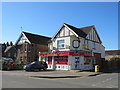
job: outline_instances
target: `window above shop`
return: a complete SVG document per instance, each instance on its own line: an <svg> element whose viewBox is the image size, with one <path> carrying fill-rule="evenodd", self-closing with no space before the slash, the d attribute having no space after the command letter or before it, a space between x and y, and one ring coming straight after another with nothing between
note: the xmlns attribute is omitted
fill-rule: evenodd
<svg viewBox="0 0 120 90"><path fill-rule="evenodd" d="M64 43L65 44L64 40L58 40L57 43L57 48L64 48L65 47Z"/></svg>
<svg viewBox="0 0 120 90"><path fill-rule="evenodd" d="M92 48L95 49L95 42L92 42Z"/></svg>
<svg viewBox="0 0 120 90"><path fill-rule="evenodd" d="M85 40L84 43L86 46L86 48L90 47L87 45L89 45L88 40Z"/></svg>

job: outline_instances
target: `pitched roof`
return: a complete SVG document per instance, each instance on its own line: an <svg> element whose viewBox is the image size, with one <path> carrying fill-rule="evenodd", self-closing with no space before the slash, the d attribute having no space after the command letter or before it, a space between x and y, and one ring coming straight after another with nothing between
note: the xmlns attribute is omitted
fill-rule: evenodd
<svg viewBox="0 0 120 90"><path fill-rule="evenodd" d="M64 24L66 25L71 29L79 36L85 38L87 35L87 33L83 32L84 31L80 29L73 26L69 25L65 23Z"/></svg>
<svg viewBox="0 0 120 90"><path fill-rule="evenodd" d="M106 50L105 53L120 53L120 50Z"/></svg>
<svg viewBox="0 0 120 90"><path fill-rule="evenodd" d="M12 49L16 50L15 46L9 46L5 49L4 53L8 52L11 48Z"/></svg>
<svg viewBox="0 0 120 90"><path fill-rule="evenodd" d="M90 26L79 28L81 30L85 33L88 34L93 26L94 25Z"/></svg>
<svg viewBox="0 0 120 90"><path fill-rule="evenodd" d="M49 37L44 36L30 33L26 32L23 32L28 39L31 43L40 44L46 45L51 38Z"/></svg>

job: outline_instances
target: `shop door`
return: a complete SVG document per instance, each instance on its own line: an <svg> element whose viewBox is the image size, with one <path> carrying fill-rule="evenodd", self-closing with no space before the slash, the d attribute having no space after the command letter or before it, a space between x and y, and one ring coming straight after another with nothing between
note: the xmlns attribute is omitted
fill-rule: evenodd
<svg viewBox="0 0 120 90"><path fill-rule="evenodd" d="M75 57L75 69L78 70L80 69L80 58L79 57Z"/></svg>

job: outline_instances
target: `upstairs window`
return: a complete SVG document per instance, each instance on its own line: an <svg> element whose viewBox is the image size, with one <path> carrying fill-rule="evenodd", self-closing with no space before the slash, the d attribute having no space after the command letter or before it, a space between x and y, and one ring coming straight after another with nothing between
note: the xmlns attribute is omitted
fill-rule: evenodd
<svg viewBox="0 0 120 90"><path fill-rule="evenodd" d="M85 40L84 43L86 46L86 48L90 47L88 45L88 40Z"/></svg>
<svg viewBox="0 0 120 90"><path fill-rule="evenodd" d="M64 46L64 40L58 40L57 43L57 48L64 48L65 44Z"/></svg>
<svg viewBox="0 0 120 90"><path fill-rule="evenodd" d="M95 49L95 42L92 42L92 49Z"/></svg>
<svg viewBox="0 0 120 90"><path fill-rule="evenodd" d="M32 45L28 44L28 49L29 53L31 50L31 46Z"/></svg>
<svg viewBox="0 0 120 90"><path fill-rule="evenodd" d="M24 52L26 53L27 52L26 47L26 42L24 45Z"/></svg>

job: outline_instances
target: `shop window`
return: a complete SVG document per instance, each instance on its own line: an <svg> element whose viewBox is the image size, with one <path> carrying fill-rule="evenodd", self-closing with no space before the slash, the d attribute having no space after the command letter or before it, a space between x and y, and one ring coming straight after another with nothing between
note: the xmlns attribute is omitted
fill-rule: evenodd
<svg viewBox="0 0 120 90"><path fill-rule="evenodd" d="M84 64L90 64L91 63L91 59L86 57L84 60Z"/></svg>
<svg viewBox="0 0 120 90"><path fill-rule="evenodd" d="M65 45L63 44L65 43L64 40L58 40L57 43L57 48L64 48Z"/></svg>

